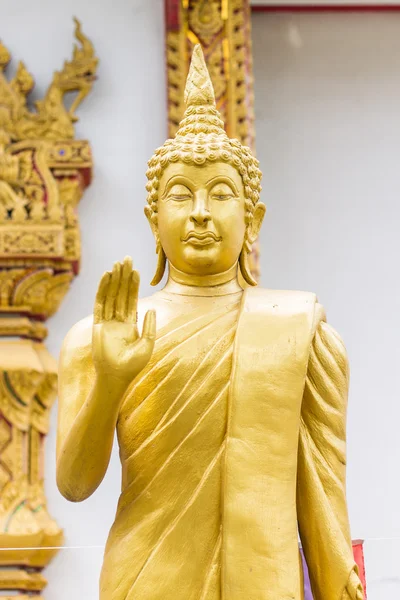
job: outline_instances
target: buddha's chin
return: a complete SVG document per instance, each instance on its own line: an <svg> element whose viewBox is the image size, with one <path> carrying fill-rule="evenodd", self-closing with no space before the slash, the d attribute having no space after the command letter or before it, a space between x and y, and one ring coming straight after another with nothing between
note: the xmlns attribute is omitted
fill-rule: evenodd
<svg viewBox="0 0 400 600"><path fill-rule="evenodd" d="M218 265L219 260L219 248L215 247L215 245L210 245L208 246L189 246L185 248L184 257L185 262L190 268L192 272L201 275L203 270L209 271L210 267L214 273L215 267L219 273Z"/></svg>

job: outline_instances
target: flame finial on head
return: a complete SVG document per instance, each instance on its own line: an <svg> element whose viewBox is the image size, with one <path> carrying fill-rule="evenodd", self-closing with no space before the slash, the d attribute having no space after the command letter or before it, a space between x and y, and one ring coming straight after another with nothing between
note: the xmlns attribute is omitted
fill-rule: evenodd
<svg viewBox="0 0 400 600"><path fill-rule="evenodd" d="M185 138L187 142L194 136L200 135L200 139L195 141L204 143L206 141L201 139L202 134L213 136L214 143L218 137L220 141L228 141L223 122L216 106L215 96L212 83L200 44L197 44L194 48L184 94L184 99L186 106L186 110L175 137L179 139Z"/></svg>
<svg viewBox="0 0 400 600"><path fill-rule="evenodd" d="M193 105L205 105L210 104L215 107L215 97L213 87L200 44L197 44L194 48L191 62L184 93L184 101L186 106Z"/></svg>

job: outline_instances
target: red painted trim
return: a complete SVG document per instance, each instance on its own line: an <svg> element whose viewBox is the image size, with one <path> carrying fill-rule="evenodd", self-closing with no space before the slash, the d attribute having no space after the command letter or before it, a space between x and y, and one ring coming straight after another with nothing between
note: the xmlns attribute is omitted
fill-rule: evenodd
<svg viewBox="0 0 400 600"><path fill-rule="evenodd" d="M304 3L306 4L294 4L290 5L274 4L251 6L251 11L254 12L400 12L400 4L396 5L386 4L356 4L340 5L334 4L318 5Z"/></svg>
<svg viewBox="0 0 400 600"><path fill-rule="evenodd" d="M165 11L167 31L178 31L180 27L179 8L179 4L180 0L165 0L164 11Z"/></svg>

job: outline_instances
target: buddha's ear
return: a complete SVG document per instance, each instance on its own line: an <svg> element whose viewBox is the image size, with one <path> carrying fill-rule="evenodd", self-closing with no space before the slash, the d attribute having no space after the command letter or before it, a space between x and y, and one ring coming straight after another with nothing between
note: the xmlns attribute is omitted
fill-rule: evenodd
<svg viewBox="0 0 400 600"><path fill-rule="evenodd" d="M248 226L246 232L244 245L239 258L239 263L241 274L247 285L256 286L257 282L252 275L249 263L249 255L251 251L251 247L257 239L266 211L266 207L262 202L258 202L255 207L251 222Z"/></svg>
<svg viewBox="0 0 400 600"><path fill-rule="evenodd" d="M144 212L147 219L150 225L153 234L156 240L156 243L158 240L158 233L156 224L153 222L152 217L152 211L150 207L151 206L146 205L144 209Z"/></svg>
<svg viewBox="0 0 400 600"><path fill-rule="evenodd" d="M156 243L157 263L156 272L151 282L151 285L154 286L158 284L162 279L164 275L166 264L166 257L160 242L159 237L157 226L152 219L152 211L149 206L145 206L144 212L148 220L154 236Z"/></svg>
<svg viewBox="0 0 400 600"><path fill-rule="evenodd" d="M248 227L247 234L247 238L250 244L254 243L258 237L261 227L266 211L266 206L262 202L258 202L255 207L251 222Z"/></svg>

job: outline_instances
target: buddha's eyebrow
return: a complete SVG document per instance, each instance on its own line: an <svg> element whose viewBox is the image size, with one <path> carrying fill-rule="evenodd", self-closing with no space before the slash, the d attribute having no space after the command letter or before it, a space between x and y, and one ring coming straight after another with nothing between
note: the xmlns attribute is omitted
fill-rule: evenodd
<svg viewBox="0 0 400 600"><path fill-rule="evenodd" d="M225 176L218 175L207 182L207 187L211 186L213 184L224 183L226 184L233 189L234 193L239 196L239 191L236 186L234 182L229 177Z"/></svg>
<svg viewBox="0 0 400 600"><path fill-rule="evenodd" d="M163 200L168 193L173 185L178 185L180 184L186 187L190 190L190 181L182 175L175 175L169 179L166 184L165 187L164 191L161 196L161 200L162 198Z"/></svg>

